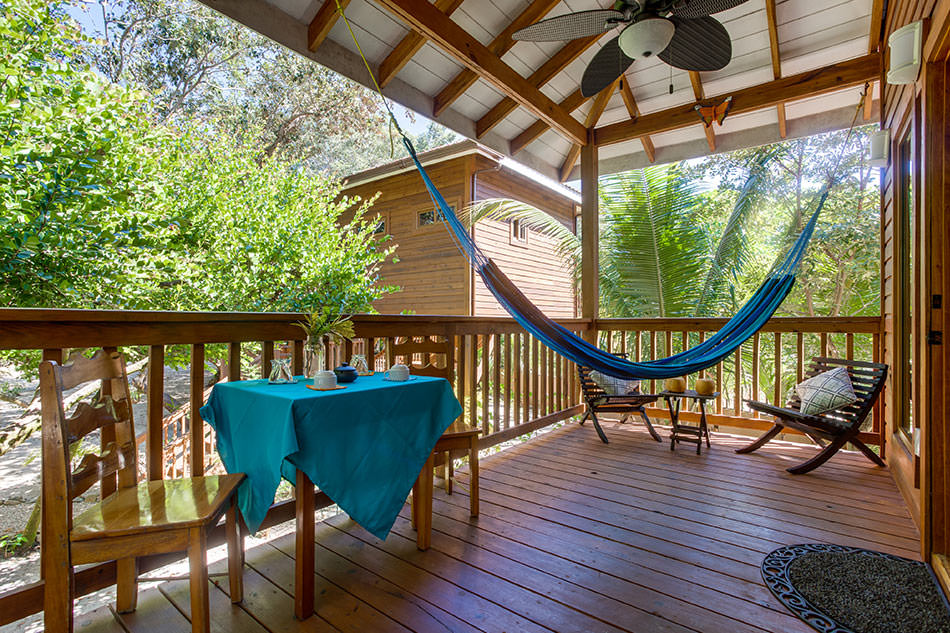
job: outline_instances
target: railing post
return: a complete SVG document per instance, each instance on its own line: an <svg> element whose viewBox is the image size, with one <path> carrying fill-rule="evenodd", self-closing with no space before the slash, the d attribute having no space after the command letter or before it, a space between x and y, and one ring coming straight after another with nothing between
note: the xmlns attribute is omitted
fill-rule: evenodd
<svg viewBox="0 0 950 633"><path fill-rule="evenodd" d="M190 472L192 476L200 476L204 474L204 432L203 421L199 412L200 408L204 405L204 377L205 349L204 344L196 343L191 346L190 398ZM271 343L271 353L273 348Z"/></svg>
<svg viewBox="0 0 950 633"><path fill-rule="evenodd" d="M164 372L164 345L152 345L149 349L147 392L147 412L146 459L147 476L149 480L163 480L163 454L164 388L163 384Z"/></svg>

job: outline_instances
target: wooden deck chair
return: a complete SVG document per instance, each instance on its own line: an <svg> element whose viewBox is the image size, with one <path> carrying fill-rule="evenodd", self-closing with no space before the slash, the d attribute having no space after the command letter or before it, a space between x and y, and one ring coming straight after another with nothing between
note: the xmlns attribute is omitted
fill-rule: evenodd
<svg viewBox="0 0 950 633"><path fill-rule="evenodd" d="M243 599L243 549L237 519L235 491L245 475L235 474L137 482L137 458L131 402L123 357L114 350L100 350L91 358L76 356L69 365L45 360L40 367L42 418L42 567L44 575L44 619L46 631L71 632L73 624L73 566L116 560L117 611L128 612L135 610L137 599L137 556L187 551L190 564L191 611L192 629L195 633L209 631L209 588L206 561L206 531L225 515L229 560L230 593L233 603ZM81 403L68 419L63 404L63 392L96 379L102 382L94 404ZM101 438L101 454L85 453L74 471L72 458L86 435L98 430ZM100 501L74 518L71 502L98 483L100 487Z"/></svg>
<svg viewBox="0 0 950 633"><path fill-rule="evenodd" d="M858 438L860 427L872 409L885 384L888 366L884 364L822 357L816 357L811 360L806 373L806 379L837 367L846 367L858 400L846 406L817 415L803 415L800 411L801 400L796 393L783 408L766 403L749 400L745 401L752 409L773 416L775 420L774 426L749 445L736 450L737 453L751 453L767 443L787 427L802 431L822 447L821 451L812 458L801 464L787 469L791 474L804 474L822 465L848 442L852 443L869 459L879 466L885 466L884 461Z"/></svg>
<svg viewBox="0 0 950 633"><path fill-rule="evenodd" d="M577 369L583 397L587 409L580 423L583 425L587 419L591 419L598 435L604 443L608 443L608 439L601 426L597 417L597 413L618 413L622 414L620 422L625 422L631 414L640 414L649 432L655 441L662 442L661 438L653 427L645 409L646 405L657 401L659 396L651 394L623 395L608 395L606 391L591 378L591 368L578 364Z"/></svg>
<svg viewBox="0 0 950 633"><path fill-rule="evenodd" d="M400 362L409 366L411 374L445 378L452 384L454 378L455 350L451 337L449 336L400 337L393 339L390 345L390 357L396 362ZM479 510L478 483L478 437L481 429L469 427L461 418L453 423L437 441L433 451L432 466L442 468L445 489L448 494L452 493L454 478L453 460L460 455L469 454L469 488L471 516L478 516ZM413 493L413 524L426 534L418 541L421 548L428 548L431 516L431 483L418 481ZM428 496L421 504L417 502L417 496Z"/></svg>

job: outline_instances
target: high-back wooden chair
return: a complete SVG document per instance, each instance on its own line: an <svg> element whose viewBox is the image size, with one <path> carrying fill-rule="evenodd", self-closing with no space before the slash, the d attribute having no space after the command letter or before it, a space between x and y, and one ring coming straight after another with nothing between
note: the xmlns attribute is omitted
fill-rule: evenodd
<svg viewBox="0 0 950 633"><path fill-rule="evenodd" d="M804 474L822 465L848 442L852 443L869 459L879 466L885 466L884 461L858 438L860 427L871 411L885 384L888 368L886 364L822 357L814 357L806 370L805 379L838 367L846 367L857 399L854 403L817 415L805 415L800 412L801 400L796 392L783 408L766 403L749 400L745 401L752 409L775 417L774 426L749 445L736 450L737 453L750 453L763 446L787 427L803 432L821 446L822 450L812 458L798 465L787 469L791 474Z"/></svg>
<svg viewBox="0 0 950 633"><path fill-rule="evenodd" d="M445 378L452 384L454 377L454 346L450 336L426 336L424 337L396 338L390 344L390 354L393 359L409 366L411 374ZM453 459L460 454L469 453L469 476L470 514L477 517L479 510L478 485L478 443L479 429L470 427L460 418L449 427L436 443L431 466L442 465L446 491L451 495L454 478ZM413 496L413 520L420 533L419 546L424 549L428 547L431 516L431 481L417 483ZM416 499L417 494L425 498L421 504ZM429 478L433 469L428 468Z"/></svg>
<svg viewBox="0 0 950 633"><path fill-rule="evenodd" d="M116 560L117 610L124 613L135 610L137 599L137 556L187 551L190 565L192 631L209 631L206 531L225 513L229 560L230 592L233 603L243 600L242 570L243 550L236 517L235 492L245 475L200 476L184 479L137 482L137 458L131 401L123 356L114 350L100 350L91 358L77 356L67 365L45 360L40 367L42 418L42 567L44 575L44 621L47 632L72 632L73 566ZM102 382L94 404L81 403L69 418L64 410L63 392L96 379ZM81 447L83 438L98 430L101 438L101 454L86 453L73 470L73 456ZM72 500L100 484L100 501L77 516L73 516Z"/></svg>

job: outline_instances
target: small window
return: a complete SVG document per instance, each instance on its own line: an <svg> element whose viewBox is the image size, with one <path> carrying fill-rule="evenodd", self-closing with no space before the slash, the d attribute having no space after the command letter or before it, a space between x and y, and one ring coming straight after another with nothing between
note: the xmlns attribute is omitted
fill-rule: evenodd
<svg viewBox="0 0 950 633"><path fill-rule="evenodd" d="M383 217L379 217L377 223L374 228L373 233L375 235L382 235L386 233L386 222Z"/></svg>
<svg viewBox="0 0 950 633"><path fill-rule="evenodd" d="M428 225L434 224L436 221L436 213L434 209L430 210L419 212L418 217L418 226L421 227Z"/></svg>
<svg viewBox="0 0 950 633"><path fill-rule="evenodd" d="M520 220L516 219L511 221L510 225L511 227L511 243L524 244L528 244L528 227Z"/></svg>

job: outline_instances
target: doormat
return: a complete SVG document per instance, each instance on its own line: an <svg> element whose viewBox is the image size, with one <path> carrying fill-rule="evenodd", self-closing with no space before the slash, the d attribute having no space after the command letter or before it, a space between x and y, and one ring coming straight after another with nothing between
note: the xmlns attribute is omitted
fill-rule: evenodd
<svg viewBox="0 0 950 633"><path fill-rule="evenodd" d="M921 562L871 550L828 544L799 544L780 548L765 556L761 569L764 581L772 592L791 612L821 633L950 633L950 608L929 567Z"/></svg>

